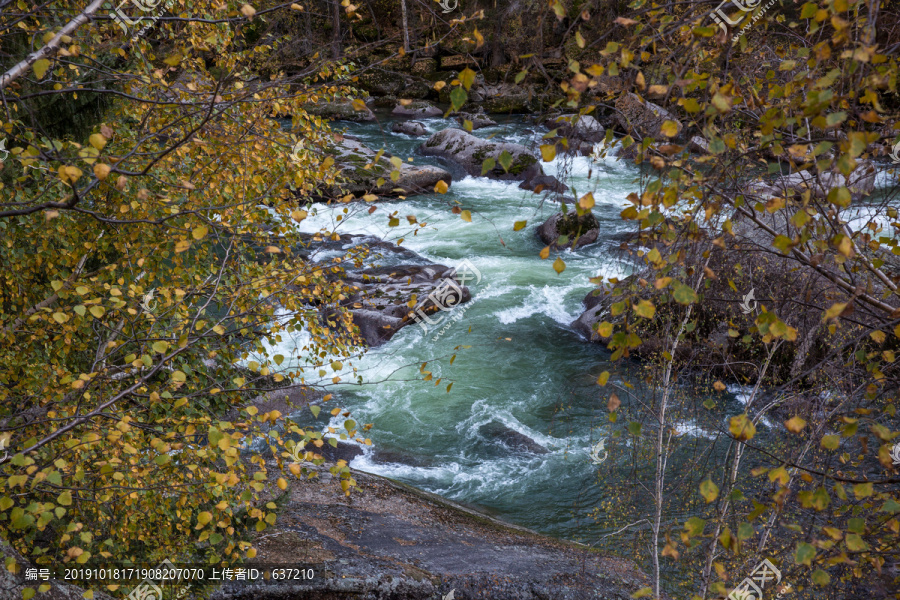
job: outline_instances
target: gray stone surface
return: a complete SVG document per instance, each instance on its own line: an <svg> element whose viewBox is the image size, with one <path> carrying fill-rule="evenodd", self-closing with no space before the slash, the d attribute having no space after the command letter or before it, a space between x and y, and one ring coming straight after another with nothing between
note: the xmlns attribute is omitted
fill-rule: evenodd
<svg viewBox="0 0 900 600"><path fill-rule="evenodd" d="M486 176L494 179L527 181L538 175L543 175L543 170L537 159L526 147L519 144L482 139L460 129L448 129L433 134L420 148L420 152L427 156L437 156L451 161L459 165L470 175L481 176L483 162L489 158L494 158L495 167L487 172ZM506 150L512 157L512 164L507 172L499 165L499 157Z"/></svg>

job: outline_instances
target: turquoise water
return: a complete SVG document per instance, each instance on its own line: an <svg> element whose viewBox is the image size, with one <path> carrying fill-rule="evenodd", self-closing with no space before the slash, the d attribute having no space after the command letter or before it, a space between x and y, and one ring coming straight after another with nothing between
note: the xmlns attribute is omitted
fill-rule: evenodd
<svg viewBox="0 0 900 600"><path fill-rule="evenodd" d="M599 242L574 252L560 253L567 267L560 275L539 254L542 246L533 229L560 208L512 183L471 177L455 180L446 195L418 195L405 200L384 200L372 215L363 203L335 207L318 204L301 226L306 233L324 229L397 241L429 260L453 267L465 258L480 272L481 281L469 284L474 299L448 313L458 317L434 340L447 321L425 333L417 325L404 328L386 345L371 350L355 364L364 384L343 383L331 388L341 406L351 409L357 422L375 424L369 434L376 449L392 453L387 461L370 449L350 463L353 468L388 476L461 502L475 504L507 520L556 536L591 541L601 530L586 513L613 495L614 485L634 468L620 446L599 469L589 459L590 445L609 435L605 392L595 384L599 373L612 369L606 348L585 342L569 326L582 311L581 299L593 288L589 277L626 275L631 267L615 250L620 242L612 237L627 230L619 217L627 195L638 188L636 166L610 158L594 162L585 156L543 164L548 175L567 170L579 194L592 191L601 232ZM405 160L441 165L439 161L415 155L414 149L427 140L390 132L390 120L382 118L379 124L348 124L347 131L375 150L382 147ZM478 130L475 135L534 145L546 131L512 116L496 127ZM508 445L481 429L492 422L529 437L549 451L541 455ZM273 350L296 358L302 339L286 339ZM455 199L473 214L469 224L450 210ZM425 119L430 134L456 123L442 119ZM414 235L404 216L414 215L428 226ZM707 437L707 432L690 423L676 425L687 434ZM419 368L425 361L440 385L423 380ZM389 228L387 213L397 211L402 227ZM513 223L527 219L527 228L514 233ZM345 382L356 381L349 367L342 377ZM343 416L331 425L341 428Z"/></svg>

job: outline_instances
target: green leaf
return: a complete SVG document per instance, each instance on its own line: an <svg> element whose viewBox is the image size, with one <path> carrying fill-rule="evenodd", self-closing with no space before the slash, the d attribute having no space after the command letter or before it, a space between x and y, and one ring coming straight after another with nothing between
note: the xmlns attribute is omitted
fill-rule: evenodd
<svg viewBox="0 0 900 600"><path fill-rule="evenodd" d="M627 428L628 432L635 436L640 435L642 428L641 423L632 421L627 424Z"/></svg>
<svg viewBox="0 0 900 600"><path fill-rule="evenodd" d="M522 70L524 71L521 71L516 75L514 80L516 84L521 83L522 80L528 75L528 71L526 70Z"/></svg>
<svg viewBox="0 0 900 600"><path fill-rule="evenodd" d="M840 444L840 437L837 435L827 435L822 438L821 443L822 447L828 450L832 451L837 450Z"/></svg>
<svg viewBox="0 0 900 600"><path fill-rule="evenodd" d="M829 584L831 580L830 575L822 569L816 569L811 575L811 579L815 585L820 586L824 586Z"/></svg>
<svg viewBox="0 0 900 600"><path fill-rule="evenodd" d="M691 517L685 524L685 530L690 537L702 535L706 522L706 521L697 517Z"/></svg>
<svg viewBox="0 0 900 600"><path fill-rule="evenodd" d="M677 284L674 291L673 296L676 301L677 302L684 305L688 305L698 301L698 297L694 290L688 286L683 284Z"/></svg>
<svg viewBox="0 0 900 600"><path fill-rule="evenodd" d="M57 499L57 503L62 506L70 506L72 503L72 494L68 491L64 491L59 495Z"/></svg>
<svg viewBox="0 0 900 600"><path fill-rule="evenodd" d="M452 90L450 94L450 98L452 107L452 110L456 111L460 109L465 103L468 97L466 91L461 87L457 87Z"/></svg>
<svg viewBox="0 0 900 600"><path fill-rule="evenodd" d="M753 527L750 523L744 522L739 525L738 529L737 536L739 540L745 540L751 538L756 533Z"/></svg>
<svg viewBox="0 0 900 600"><path fill-rule="evenodd" d="M92 305L89 311L94 317L98 319L102 317L105 313L105 309L101 306L97 305Z"/></svg>
<svg viewBox="0 0 900 600"><path fill-rule="evenodd" d="M483 176L494 168L496 165L495 159L493 157L489 157L483 161L481 175Z"/></svg>
<svg viewBox="0 0 900 600"><path fill-rule="evenodd" d="M512 165L513 161L513 156L507 151L505 150L501 152L498 161L502 168L507 172Z"/></svg>
<svg viewBox="0 0 900 600"><path fill-rule="evenodd" d="M849 207L851 202L851 195L848 189L843 186L833 188L828 192L827 201L843 208Z"/></svg>
<svg viewBox="0 0 900 600"><path fill-rule="evenodd" d="M804 542L799 542L794 554L794 559L797 564L809 566L816 555L816 551L815 547L808 543Z"/></svg>
<svg viewBox="0 0 900 600"><path fill-rule="evenodd" d="M317 405L310 405L310 410L314 417L315 418L317 419L319 414L321 410L321 407Z"/></svg>
<svg viewBox="0 0 900 600"><path fill-rule="evenodd" d="M169 347L168 343L164 341L157 341L152 344L153 351L159 354L165 354Z"/></svg>
<svg viewBox="0 0 900 600"><path fill-rule="evenodd" d="M702 497L709 503L713 502L718 496L719 492L719 488L711 479L707 479L700 484L699 490Z"/></svg>
<svg viewBox="0 0 900 600"><path fill-rule="evenodd" d="M640 300L637 305L633 306L634 311L637 315L648 319L652 319L654 317L656 310L654 305L650 301L646 300Z"/></svg>
<svg viewBox="0 0 900 600"><path fill-rule="evenodd" d="M867 550L869 547L867 543L863 539L860 535L856 534L847 534L845 538L845 542L848 549L855 552L859 552Z"/></svg>
<svg viewBox="0 0 900 600"><path fill-rule="evenodd" d="M82 305L78 305L74 307L74 310L78 315L83 317L86 313L86 307Z"/></svg>

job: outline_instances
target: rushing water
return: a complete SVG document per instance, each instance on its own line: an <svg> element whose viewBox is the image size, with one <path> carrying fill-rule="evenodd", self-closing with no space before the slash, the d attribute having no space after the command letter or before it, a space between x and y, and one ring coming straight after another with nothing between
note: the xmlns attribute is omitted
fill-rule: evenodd
<svg viewBox="0 0 900 600"><path fill-rule="evenodd" d="M335 391L341 406L349 408L358 422L375 424L370 434L379 455L370 448L350 464L353 468L392 477L458 501L477 505L511 521L552 535L590 541L599 534L586 512L614 496L615 482L629 473L627 452L613 452L601 467L602 481L598 483L598 469L589 459L590 445L609 435L605 396L595 383L600 371L612 370L607 349L583 341L569 326L582 310L581 299L593 288L589 277L626 275L631 265L615 252L614 236L626 230L619 216L629 193L638 189L639 170L630 162L580 157L543 164L548 175L564 169L580 195L591 190L601 231L598 243L562 255L567 267L560 275L538 254L542 247L533 230L560 207L511 183L471 177L455 180L446 195L418 195L405 200L384 200L371 215L366 204L331 207L318 204L301 226L305 232L334 229L343 234L364 234L395 241L433 262L454 266L466 258L481 274L479 283L468 282L474 298L449 314L465 311L457 321L446 321L424 333L419 326L404 327L389 343L370 351L355 364L365 383L355 386L351 375ZM425 139L390 132L390 118L380 117L380 124L348 124L347 131L375 150L382 147L400 158L444 166L439 161L414 154ZM534 145L546 131L517 117L507 117L497 126L475 131L475 135ZM497 424L529 437L549 451L543 455L510 447L496 437ZM411 227L388 227L388 213L395 211L405 226L407 214L428 225L413 236ZM715 421L742 412L741 389L736 387ZM675 423L676 429L689 437L709 437L709 424ZM286 356L297 356L302 340L286 339L274 350ZM423 120L430 133L457 123L438 118ZM472 212L471 224L449 210L456 200ZM420 365L425 361L440 385L421 380ZM528 220L527 228L514 233L514 221ZM332 424L340 429L343 417Z"/></svg>

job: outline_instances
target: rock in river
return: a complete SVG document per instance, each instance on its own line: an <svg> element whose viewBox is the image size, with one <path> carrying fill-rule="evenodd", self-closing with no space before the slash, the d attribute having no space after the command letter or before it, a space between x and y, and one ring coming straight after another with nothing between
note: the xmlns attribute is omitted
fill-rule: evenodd
<svg viewBox="0 0 900 600"><path fill-rule="evenodd" d="M443 111L429 103L424 101L414 101L406 105L398 104L392 111L391 115L399 116L425 118L430 117L438 117L443 115Z"/></svg>
<svg viewBox="0 0 900 600"><path fill-rule="evenodd" d="M530 452L536 454L547 454L548 450L531 438L497 421L492 421L479 427L479 433L487 439L496 441L513 450L518 451Z"/></svg>
<svg viewBox="0 0 900 600"><path fill-rule="evenodd" d="M481 176L483 162L490 158L494 159L495 166L485 174L494 179L526 181L544 173L537 159L526 147L519 144L482 139L462 130L448 128L436 133L430 137L420 149L424 155L442 157L459 165L470 175ZM504 151L511 155L512 161L507 172L500 164L500 156Z"/></svg>
<svg viewBox="0 0 900 600"><path fill-rule="evenodd" d="M541 240L550 247L560 249L573 247L578 248L595 242L599 234L599 225L595 217L589 213L580 217L573 211L566 214L556 213L537 229L536 233Z"/></svg>
<svg viewBox="0 0 900 600"><path fill-rule="evenodd" d="M369 121L375 120L375 116L370 109L358 110L349 99L341 99L329 102L322 102L306 104L303 107L305 111L311 115L318 116L330 120L342 120L358 122Z"/></svg>
<svg viewBox="0 0 900 600"><path fill-rule="evenodd" d="M339 167L344 183L337 189L326 190L325 196L339 197L346 193L350 193L357 197L367 194L391 196L432 192L437 181L444 181L449 185L452 179L451 174L445 170L431 165L413 165L403 162L400 167L400 177L396 182L390 181L391 172L394 168L386 154L375 164L376 153L358 141L346 135L331 151ZM385 179L379 186L378 179Z"/></svg>
<svg viewBox="0 0 900 600"><path fill-rule="evenodd" d="M412 136L423 136L427 134L427 130L423 124L417 121L406 121L402 122L396 122L391 126L391 131L397 133L401 133Z"/></svg>
<svg viewBox="0 0 900 600"><path fill-rule="evenodd" d="M671 121L675 123L677 132L681 131L682 125L676 116L654 103L641 99L635 94L630 92L619 96L615 104L618 121L621 127L629 133L636 134L639 138L650 137L659 141L665 139L661 131L661 127L665 121Z"/></svg>

